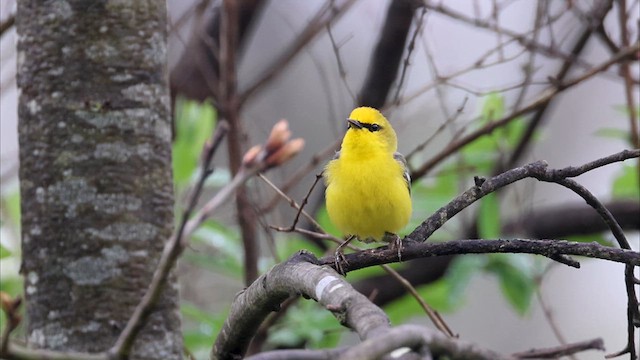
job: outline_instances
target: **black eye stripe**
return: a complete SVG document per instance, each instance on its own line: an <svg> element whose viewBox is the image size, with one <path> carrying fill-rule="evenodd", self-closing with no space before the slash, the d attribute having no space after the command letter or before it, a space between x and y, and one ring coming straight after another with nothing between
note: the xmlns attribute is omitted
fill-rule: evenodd
<svg viewBox="0 0 640 360"><path fill-rule="evenodd" d="M381 130L383 128L378 124L374 124L376 123L370 124L366 123L362 123L362 126L366 128L371 132L373 132Z"/></svg>

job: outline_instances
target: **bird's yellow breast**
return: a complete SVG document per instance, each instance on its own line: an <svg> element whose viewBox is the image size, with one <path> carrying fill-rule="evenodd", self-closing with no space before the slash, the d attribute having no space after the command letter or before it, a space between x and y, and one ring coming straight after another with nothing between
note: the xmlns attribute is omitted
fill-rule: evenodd
<svg viewBox="0 0 640 360"><path fill-rule="evenodd" d="M326 204L329 217L336 227L346 235L356 235L362 240L369 238L376 240L382 240L386 232L397 233L408 223L412 211L410 194L403 176L404 167L394 159L392 154L386 152L373 150L354 154L342 151L339 158L329 162L325 170L325 177L327 185L326 194Z"/></svg>

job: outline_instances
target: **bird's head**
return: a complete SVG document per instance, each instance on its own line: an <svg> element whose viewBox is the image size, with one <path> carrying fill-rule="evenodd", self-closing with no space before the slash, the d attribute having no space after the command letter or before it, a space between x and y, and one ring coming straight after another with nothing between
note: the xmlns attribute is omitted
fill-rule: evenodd
<svg viewBox="0 0 640 360"><path fill-rule="evenodd" d="M369 107L358 107L352 111L347 121L348 127L347 132L343 141L343 147L361 148L366 147L379 147L393 154L397 149L397 138L394 130L386 118L376 109Z"/></svg>

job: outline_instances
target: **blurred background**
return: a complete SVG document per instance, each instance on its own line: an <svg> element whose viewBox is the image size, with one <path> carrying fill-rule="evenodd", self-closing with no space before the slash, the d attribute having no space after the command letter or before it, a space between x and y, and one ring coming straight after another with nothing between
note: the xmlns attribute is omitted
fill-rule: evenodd
<svg viewBox="0 0 640 360"><path fill-rule="evenodd" d="M273 182L300 203L324 165L333 155L345 130L345 119L357 104L380 107L393 124L399 138L399 151L407 156L414 174L413 193L414 215L406 234L442 205L473 184L473 175L487 176L537 160L546 160L552 168L580 165L638 145L639 62L615 65L549 97L553 85L581 77L609 60L622 49L638 41L639 1L570 1L484 0L453 2L255 0L242 2L238 51L238 87L241 97L242 150L264 141L276 120L286 118L295 137L305 138L306 146L293 162L266 174ZM602 337L609 354L626 345L626 296L622 264L580 258L582 269L574 269L533 255L471 256L403 263L397 266L461 338L506 353ZM198 154L216 120L217 40L221 1L169 1L168 70L174 103L176 200L181 201L197 172ZM186 346L199 358L206 354L235 295L247 282L246 229L237 224L237 207L230 203L226 212L200 230L179 264ZM433 235L432 241L474 238L557 238L616 244L602 226L582 233L569 226L591 210L577 195L557 185L525 180L466 210ZM1 290L20 291L20 263L16 70L15 27L2 28L0 85L2 212ZM257 179L248 189L257 249L256 264L259 274L302 247L321 255L333 246L268 228L291 225L294 211L269 187ZM288 307L270 330L264 347L328 346L355 340L327 312L301 301ZM639 247L638 159L599 168L576 179L626 219L627 237L636 251ZM390 283L381 269L364 269L346 278L384 307L395 325L407 321L431 325L412 298ZM228 155L216 154L216 171L208 184L210 192L229 181ZM462 138L523 109L528 109L494 132L453 148ZM326 229L332 229L323 211L322 188L317 187L308 206ZM4 25L15 14L14 0L0 2L0 20ZM602 359L602 353L590 352L577 355L578 359ZM545 213L556 222L542 223Z"/></svg>

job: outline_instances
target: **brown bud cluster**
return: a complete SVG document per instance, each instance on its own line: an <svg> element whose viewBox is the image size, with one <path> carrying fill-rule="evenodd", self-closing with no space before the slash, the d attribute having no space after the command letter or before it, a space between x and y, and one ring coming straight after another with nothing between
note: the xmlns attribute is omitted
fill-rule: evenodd
<svg viewBox="0 0 640 360"><path fill-rule="evenodd" d="M263 166L265 169L281 165L290 159L303 149L305 144L304 139L300 138L290 140L291 132L289 129L287 120L282 119L274 125L268 138L267 142L264 146L256 145L249 149L245 154L243 158L243 165L247 167L259 166Z"/></svg>

